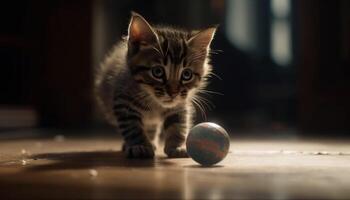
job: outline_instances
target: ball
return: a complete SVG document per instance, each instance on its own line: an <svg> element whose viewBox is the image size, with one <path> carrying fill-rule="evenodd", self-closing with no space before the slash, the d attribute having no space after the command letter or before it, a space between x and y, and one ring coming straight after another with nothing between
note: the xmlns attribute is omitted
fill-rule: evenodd
<svg viewBox="0 0 350 200"><path fill-rule="evenodd" d="M213 165L223 160L226 156L229 150L230 144L230 139L228 133L220 126L214 123L206 122L205 123L201 123L193 127L190 131L187 138L186 142L186 146L188 154L191 158L200 164L204 166L208 166Z"/></svg>

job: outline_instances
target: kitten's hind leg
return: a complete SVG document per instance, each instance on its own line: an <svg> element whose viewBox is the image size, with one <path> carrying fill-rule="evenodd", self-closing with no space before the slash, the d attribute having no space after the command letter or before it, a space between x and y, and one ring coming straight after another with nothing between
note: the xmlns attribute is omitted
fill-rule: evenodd
<svg viewBox="0 0 350 200"><path fill-rule="evenodd" d="M163 130L165 135L165 143L164 152L171 158L183 158L188 157L187 150L183 147L182 147L185 141L186 137L186 133L187 129L186 124L186 118L185 113L180 112L169 116L165 121L163 126Z"/></svg>

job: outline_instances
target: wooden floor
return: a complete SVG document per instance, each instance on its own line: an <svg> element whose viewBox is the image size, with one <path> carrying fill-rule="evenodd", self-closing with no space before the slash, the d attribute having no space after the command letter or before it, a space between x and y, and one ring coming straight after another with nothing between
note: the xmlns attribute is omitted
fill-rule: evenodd
<svg viewBox="0 0 350 200"><path fill-rule="evenodd" d="M0 140L0 199L22 198L37 199L120 199L148 199L152 198L163 199L286 199L350 199L350 141L286 140L242 140L236 139L232 141L230 152L224 161L213 167L207 168L201 167L190 159L168 159L159 151L156 160L126 160L119 151L121 144L120 140L110 137L88 137L72 138L59 135L51 138L31 137Z"/></svg>

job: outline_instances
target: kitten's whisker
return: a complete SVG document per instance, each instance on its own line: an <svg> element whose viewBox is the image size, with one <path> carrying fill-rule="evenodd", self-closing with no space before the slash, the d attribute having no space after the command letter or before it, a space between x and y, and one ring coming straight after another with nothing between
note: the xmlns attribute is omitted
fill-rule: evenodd
<svg viewBox="0 0 350 200"><path fill-rule="evenodd" d="M203 104L207 106L208 110L211 110L215 108L215 105L210 101L201 96L197 95L197 99L201 101Z"/></svg>
<svg viewBox="0 0 350 200"><path fill-rule="evenodd" d="M202 106L205 117L205 120L207 120L207 118L206 111L209 110L210 110L207 104L201 100L201 99L197 97L197 99L198 103Z"/></svg>
<svg viewBox="0 0 350 200"><path fill-rule="evenodd" d="M223 95L221 96L225 95L222 93L209 90L203 89L198 89L199 94L200 93L207 94L207 93L212 94Z"/></svg>
<svg viewBox="0 0 350 200"><path fill-rule="evenodd" d="M200 111L201 113L202 118L205 120L207 119L204 108L203 107L198 101L194 95L192 98L192 101Z"/></svg>
<svg viewBox="0 0 350 200"><path fill-rule="evenodd" d="M207 119L205 112L205 110L204 112L202 107L198 102L194 101L194 102L197 106L197 107L200 111L202 119L205 120Z"/></svg>
<svg viewBox="0 0 350 200"><path fill-rule="evenodd" d="M207 106L206 108L207 105L206 105L199 99L197 95L195 95L194 98L198 104L199 104L202 111L202 117L204 117L205 121L207 119L206 110Z"/></svg>
<svg viewBox="0 0 350 200"><path fill-rule="evenodd" d="M209 52L211 54L218 54L223 52L223 50L214 49L216 50L212 49L210 49Z"/></svg>
<svg viewBox="0 0 350 200"><path fill-rule="evenodd" d="M221 77L213 72L209 72L207 76L209 75L209 76L213 75L214 76L220 80L223 80Z"/></svg>

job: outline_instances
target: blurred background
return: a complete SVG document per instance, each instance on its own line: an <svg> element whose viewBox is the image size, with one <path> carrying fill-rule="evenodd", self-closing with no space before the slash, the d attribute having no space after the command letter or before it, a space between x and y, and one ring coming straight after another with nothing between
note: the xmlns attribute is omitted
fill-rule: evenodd
<svg viewBox="0 0 350 200"><path fill-rule="evenodd" d="M0 89L0 132L29 128L52 128L89 130L107 127L96 110L92 93L94 71L111 47L126 33L131 11L137 11L153 24L165 24L190 29L198 29L221 24L211 47L220 53L212 55L214 70L218 77L213 77L209 89L224 95L213 94L207 98L215 105L207 111L207 118L197 117L197 121L214 121L228 128L230 132L245 135L273 135L297 137L308 136L349 136L350 124L350 81L349 77L350 41L350 1L346 0L180 0L173 1L155 0L76 0L72 1L58 0L41 0L25 1L14 0L3 2L0 8Z"/></svg>

